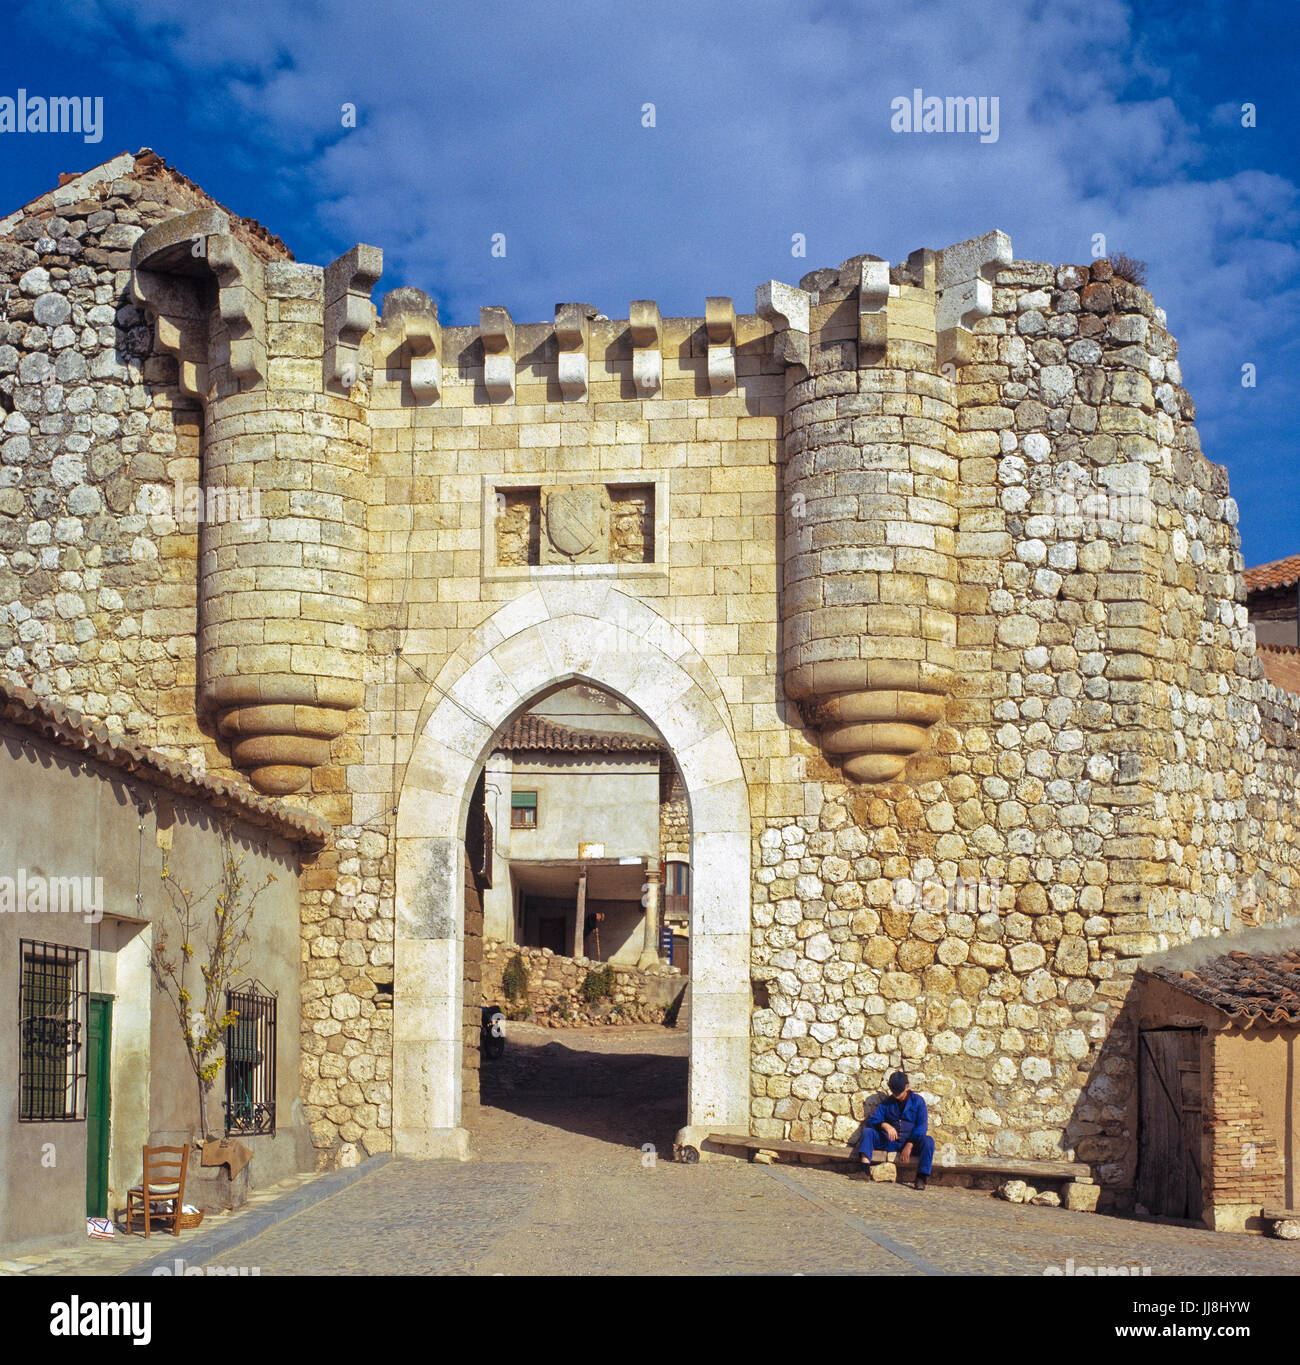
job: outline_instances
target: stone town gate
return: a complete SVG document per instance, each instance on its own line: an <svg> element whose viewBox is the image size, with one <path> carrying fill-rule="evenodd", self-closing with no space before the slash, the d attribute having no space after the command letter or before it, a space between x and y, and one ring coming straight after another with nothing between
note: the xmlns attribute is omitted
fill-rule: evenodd
<svg viewBox="0 0 1300 1365"><path fill-rule="evenodd" d="M1137 1124L1135 1050L1123 1002L1143 954L1222 929L1243 900L1273 919L1296 906L1300 876L1298 702L1265 680L1245 611L1236 511L1223 469L1204 458L1165 312L1107 261L1059 266L1017 259L1002 232L891 263L869 255L757 290L752 314L711 296L698 317L666 317L647 299L619 318L570 302L536 325L484 306L476 326L445 326L428 294L402 287L371 303L383 253L358 245L324 268L296 262L271 232L227 212L148 151L70 179L0 223L0 659L8 678L187 762L309 808L333 825L334 841L302 879L302 1102L323 1165L383 1150L463 1152L458 1120L459 865L465 799L493 727L546 687L581 676L624 696L661 728L688 780L699 868L691 1120L778 1138L847 1141L888 1070L903 1063L931 1099L936 1131L960 1150L1035 1157L1071 1152L1097 1165L1112 1204L1131 1197Z"/></svg>
<svg viewBox="0 0 1300 1365"><path fill-rule="evenodd" d="M545 692L577 680L602 686L639 710L659 728L681 771L690 809L695 890L692 907L692 1004L687 1141L720 1126L744 1130L748 1118L750 1012L749 941L750 832L747 791L725 702L705 662L668 620L605 583L544 584L494 614L448 661L433 682L429 709L406 770L397 819L394 1009L394 1141L397 1152L417 1156L465 1155L468 1136L461 1127L462 922L453 909L463 903L464 860L461 853L471 790L499 727Z"/></svg>

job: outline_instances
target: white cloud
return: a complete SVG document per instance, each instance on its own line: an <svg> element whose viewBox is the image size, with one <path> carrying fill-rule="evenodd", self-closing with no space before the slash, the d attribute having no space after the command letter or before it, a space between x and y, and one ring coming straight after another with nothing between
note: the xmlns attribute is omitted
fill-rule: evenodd
<svg viewBox="0 0 1300 1365"><path fill-rule="evenodd" d="M319 260L362 239L385 247L387 269L379 290L413 283L439 296L448 322L475 322L481 303L506 303L520 322L549 317L555 301L580 298L619 316L633 297L657 297L666 313L702 313L705 295L730 292L747 311L758 281L789 278L865 251L900 259L918 245L940 246L997 226L1009 232L1020 257L1086 261L1093 233L1149 264L1149 284L1184 341L1185 373L1203 411L1239 412L1238 354L1260 352L1276 363L1294 360L1297 328L1296 184L1243 166L1219 174L1198 126L1203 120L1230 144L1240 105L1199 112L1144 37L1135 47L1129 6L1119 0L1005 0L994 8L952 0L920 7L792 6L781 0L722 7L666 0L645 7L584 0L558 7L499 2L411 7L405 0L322 0L289 6L237 0L191 10L186 0L97 0L100 36L130 33L152 60L168 56L202 126L223 130L240 159L257 157L295 200L300 222L269 227L320 243ZM998 96L1000 139L890 133L889 100L918 86L930 94ZM1253 395L1252 421L1280 431L1295 388L1280 382ZM357 103L359 127L340 128L339 105ZM790 258L791 233L807 234L808 259ZM507 233L507 259L489 256L491 233ZM644 102L655 102L657 127L640 127Z"/></svg>

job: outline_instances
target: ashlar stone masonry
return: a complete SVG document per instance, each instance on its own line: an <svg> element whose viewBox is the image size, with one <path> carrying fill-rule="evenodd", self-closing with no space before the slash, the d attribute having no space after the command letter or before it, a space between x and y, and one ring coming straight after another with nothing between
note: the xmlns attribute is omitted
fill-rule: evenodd
<svg viewBox="0 0 1300 1365"><path fill-rule="evenodd" d="M1057 266L1018 260L1001 232L890 264L869 255L757 290L753 313L709 297L700 316L670 319L642 299L620 320L575 303L532 325L485 306L477 326L443 326L431 297L407 287L371 302L383 254L360 245L325 267L297 263L277 239L143 151L75 177L0 221L0 652L6 677L203 769L312 808L335 834L302 881L303 1101L322 1167L393 1147L411 1155L465 1155L463 847L469 799L496 730L545 692L581 679L630 701L663 733L681 773L693 883L688 1136L723 1127L771 1138L847 1140L889 1068L902 1064L931 1099L936 1133L960 1152L1081 1158L1098 1168L1107 1208L1130 1202L1136 1153L1135 1039L1124 1001L1144 954L1225 928L1246 901L1267 921L1297 907L1300 702L1265 681L1246 616L1236 511L1224 471L1202 455L1166 314L1106 262ZM256 515L193 518L186 506L244 507Z"/></svg>

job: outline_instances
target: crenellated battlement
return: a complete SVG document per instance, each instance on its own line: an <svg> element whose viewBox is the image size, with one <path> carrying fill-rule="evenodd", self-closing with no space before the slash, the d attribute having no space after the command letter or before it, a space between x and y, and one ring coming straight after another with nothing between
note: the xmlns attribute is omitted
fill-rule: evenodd
<svg viewBox="0 0 1300 1365"><path fill-rule="evenodd" d="M833 760L856 782L898 778L945 713L956 663L957 508L964 404L980 394L956 381L977 354L976 329L993 311L996 280L1014 266L1009 238L998 231L939 250L919 249L897 266L867 254L806 274L797 287L771 280L756 289L755 313L737 313L731 297L709 297L701 316L664 317L652 299L635 301L626 320L607 318L589 303L559 303L553 322L518 324L504 306L484 306L477 327L443 327L435 303L418 288L392 290L377 309L369 296L383 269L379 250L359 245L325 268L261 260L231 234L223 213L200 209L153 227L133 246L133 290L154 319L160 345L177 358L182 387L205 403L210 426L207 479L253 477L241 462L259 462L266 437L244 407L233 431L223 420L233 397L259 394L271 425L296 409L310 428L331 393L345 400L359 450L429 413L512 408L521 413L518 440L561 464L594 434L577 424L613 423L613 447L628 456L622 487L655 426L683 425L674 405L698 403L722 440L716 459L728 463L726 436L743 416L780 419L768 459L781 467L782 663L785 687ZM248 728L270 716L283 727L289 704L312 706L283 656L233 639L257 625L205 627L202 657L209 673L234 668L235 677L207 677L202 693L219 712L222 733L242 736L237 759L262 785L299 783L326 756L329 721L304 710L310 729L289 727L278 741ZM350 696L340 617L314 641L317 694ZM511 567L487 562L514 541L483 525L483 574ZM571 483L551 476L536 496L538 518ZM274 711L249 711L250 675L260 675ZM325 468L356 466L336 443L312 454ZM592 486L594 515L609 517L611 485ZM212 564L233 533L213 530L204 563ZM596 543L573 557L588 566L613 553ZM343 593L359 612L365 586L359 573ZM517 493L498 493L524 518L531 515ZM229 618L232 606L225 599L210 606L209 618ZM366 489L349 504L364 516ZM229 580L213 569L213 590ZM542 422L522 421L539 408Z"/></svg>
<svg viewBox="0 0 1300 1365"><path fill-rule="evenodd" d="M892 338L895 361L910 359L924 366L958 359L973 324L991 310L991 281L1012 259L1006 234L995 233L938 252L919 251L894 270L877 257L854 257L837 271L825 270L806 275L798 287L771 281L757 287L754 313L737 313L731 297L709 297L703 316L664 317L653 299L633 302L628 319L609 319L587 303L558 303L554 323L519 324L503 306L483 307L478 327L441 327L434 302L419 290L404 288L387 296L374 324L384 372L410 370L409 332L403 332L404 353L393 355L393 332L416 306L428 322L428 353L455 358L457 375L482 380L482 390L473 401L516 402L516 375L555 381L545 401L591 402L591 382L622 377L631 366L633 390L615 395L630 401L683 395L665 388L665 357L671 380L698 379L693 396L726 396L747 374L780 373L783 366L807 364L810 336L822 343L850 339L860 345L863 365L884 360ZM421 382L412 400L437 402L442 395ZM761 356L771 360L757 368L749 362Z"/></svg>

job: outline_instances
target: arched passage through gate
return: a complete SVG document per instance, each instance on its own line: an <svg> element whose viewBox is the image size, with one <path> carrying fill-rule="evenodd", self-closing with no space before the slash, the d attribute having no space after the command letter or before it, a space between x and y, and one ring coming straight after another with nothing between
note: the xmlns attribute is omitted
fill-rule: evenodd
<svg viewBox="0 0 1300 1365"><path fill-rule="evenodd" d="M394 1148L400 1156L465 1158L469 1153L469 1136L461 1121L464 981L464 834L472 791L498 730L530 702L562 685L582 681L605 690L634 707L661 732L681 773L690 811L692 868L690 1061L685 1139L696 1143L709 1130L748 1131L750 988L750 823L746 784L721 693L707 665L681 633L645 604L606 584L544 584L499 610L462 645L435 680L398 801L394 994Z"/></svg>

